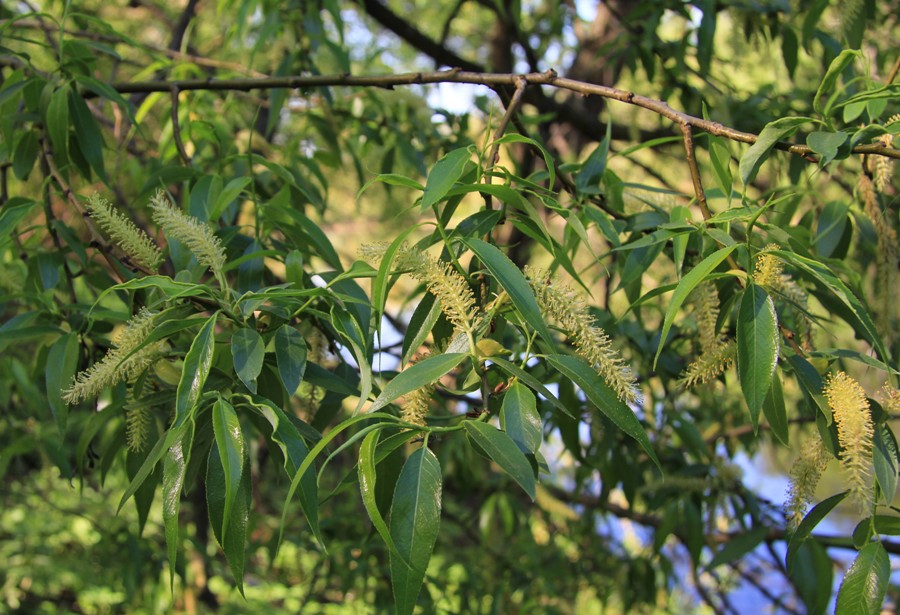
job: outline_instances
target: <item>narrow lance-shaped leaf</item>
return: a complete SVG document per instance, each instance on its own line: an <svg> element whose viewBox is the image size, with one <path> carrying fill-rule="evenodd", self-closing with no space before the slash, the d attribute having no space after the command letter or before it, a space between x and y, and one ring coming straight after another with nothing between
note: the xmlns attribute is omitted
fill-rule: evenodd
<svg viewBox="0 0 900 615"><path fill-rule="evenodd" d="M212 420L215 440L223 470L225 487L224 515L222 533L227 534L229 521L241 476L245 453L245 445L238 417L232 405L224 399L218 399L212 408Z"/></svg>
<svg viewBox="0 0 900 615"><path fill-rule="evenodd" d="M459 148L448 153L435 163L428 175L422 199L422 210L426 209L439 202L447 193L453 185L462 175L470 156L469 148Z"/></svg>
<svg viewBox="0 0 900 615"><path fill-rule="evenodd" d="M61 394L62 388L68 385L77 369L78 355L79 348L78 337L75 333L69 333L57 339L48 351L45 370L46 387L49 406L55 420L60 436L65 436L68 409L68 405L62 400Z"/></svg>
<svg viewBox="0 0 900 615"><path fill-rule="evenodd" d="M465 353L446 353L430 357L411 366L399 374L386 385L369 410L373 411L382 408L402 396L434 382L458 365L468 355Z"/></svg>
<svg viewBox="0 0 900 615"><path fill-rule="evenodd" d="M234 368L238 377L251 392L255 393L257 388L256 380L262 369L265 351L265 346L261 336L255 329L246 327L238 329L233 335L231 346Z"/></svg>
<svg viewBox="0 0 900 615"><path fill-rule="evenodd" d="M393 540L387 524L382 516L377 504L375 487L376 483L376 461L375 454L381 431L376 429L370 432L364 439L359 451L358 470L359 485L363 504L375 528L391 552L392 557L400 557L403 563L409 565L409 559L399 554Z"/></svg>
<svg viewBox="0 0 900 615"><path fill-rule="evenodd" d="M778 355L779 343L776 312L773 301L762 287L752 284L745 290L740 306L737 325L737 368L742 390L750 412L751 422L755 433L758 428L759 414L771 386Z"/></svg>
<svg viewBox="0 0 900 615"><path fill-rule="evenodd" d="M229 518L225 517L226 492L224 467L220 458L218 447L213 446L210 450L207 467L206 490L210 524L219 543L225 554L239 591L244 592L243 583L247 527L251 502L251 486L249 466L249 457L244 457L240 481L236 488L236 494Z"/></svg>
<svg viewBox="0 0 900 615"><path fill-rule="evenodd" d="M536 483L533 468L524 454L510 436L494 427L480 421L469 420L463 423L467 436L522 487L533 501L536 496Z"/></svg>
<svg viewBox="0 0 900 615"><path fill-rule="evenodd" d="M871 542L862 548L845 576L838 593L835 615L878 615L881 611L889 582L891 571L889 556L881 542Z"/></svg>
<svg viewBox="0 0 900 615"><path fill-rule="evenodd" d="M175 419L172 429L176 428L184 423L198 402L211 367L215 342L215 326L219 312L215 312L204 324L193 341L185 357L183 367L176 394L176 408Z"/></svg>
<svg viewBox="0 0 900 615"><path fill-rule="evenodd" d="M696 286L703 282L706 278L720 263L726 259L737 246L736 244L722 248L708 256L683 277L676 287L667 309L660 335L659 345L653 363L654 370L667 336L676 315L681 306Z"/></svg>
<svg viewBox="0 0 900 615"><path fill-rule="evenodd" d="M194 435L193 422L191 422L181 438L176 441L166 453L163 468L163 518L170 573L170 586L174 587L174 580L179 543L179 528L178 517L181 495L184 485L185 474L190 455Z"/></svg>
<svg viewBox="0 0 900 615"><path fill-rule="evenodd" d="M501 427L519 447L522 452L528 454L533 454L537 452L542 440L542 427L541 420L536 408L536 399L531 390L516 381L505 393L500 415Z"/></svg>
<svg viewBox="0 0 900 615"><path fill-rule="evenodd" d="M274 343L279 376L285 388L290 395L294 395L302 381L305 370L308 350L303 336L292 326L284 324L275 332Z"/></svg>
<svg viewBox="0 0 900 615"><path fill-rule="evenodd" d="M551 355L546 357L549 362L574 383L583 390L589 400L619 428L638 442L661 471L661 465L657 456L643 427L631 409L624 404L593 369L579 358L566 355Z"/></svg>
<svg viewBox="0 0 900 615"><path fill-rule="evenodd" d="M405 559L400 559L392 552L390 563L393 592L398 615L409 615L413 613L437 536L440 523L442 478L440 464L432 452L423 446L410 455L402 469L396 485L391 508L390 533L399 555Z"/></svg>

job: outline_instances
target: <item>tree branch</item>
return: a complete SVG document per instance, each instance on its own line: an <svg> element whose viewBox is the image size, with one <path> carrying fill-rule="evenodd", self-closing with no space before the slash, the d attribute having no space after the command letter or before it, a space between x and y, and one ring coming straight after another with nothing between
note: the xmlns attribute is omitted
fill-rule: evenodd
<svg viewBox="0 0 900 615"><path fill-rule="evenodd" d="M664 102L621 89L558 77L554 71L521 75L509 73L480 73L453 69L448 71L407 73L390 75L357 75L343 74L273 77L258 79L199 79L112 83L111 87L121 93L170 92L173 86L182 91L196 90L217 91L246 91L277 88L300 89L332 86L393 88L397 86L445 83L461 83L487 86L495 89L505 87L514 88L520 79L530 86L550 86L589 96L597 96L646 109L666 118L679 125L685 125L738 142L753 144L759 139L757 134L740 131L717 122L696 117L674 109ZM900 160L900 149L878 144L856 145L851 151L860 154L878 155ZM778 142L773 148L796 154L808 159L815 153L809 146ZM87 91L84 96L89 97L96 95Z"/></svg>

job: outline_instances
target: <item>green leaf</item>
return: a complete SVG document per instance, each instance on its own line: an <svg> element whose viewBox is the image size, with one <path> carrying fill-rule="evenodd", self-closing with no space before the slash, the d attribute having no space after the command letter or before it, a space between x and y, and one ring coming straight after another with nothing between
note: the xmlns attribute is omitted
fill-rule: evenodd
<svg viewBox="0 0 900 615"><path fill-rule="evenodd" d="M469 438L521 486L533 501L536 496L536 483L533 468L514 440L507 434L481 421L469 420L463 422L463 426Z"/></svg>
<svg viewBox="0 0 900 615"><path fill-rule="evenodd" d="M402 365L410 362L415 354L431 332L442 313L440 304L432 293L427 293L414 311L410 318L406 333L403 340L402 349Z"/></svg>
<svg viewBox="0 0 900 615"><path fill-rule="evenodd" d="M507 294L523 319L537 332L550 348L554 348L554 340L542 316L531 288L521 271L507 256L496 247L479 239L468 239L463 242L477 255Z"/></svg>
<svg viewBox="0 0 900 615"><path fill-rule="evenodd" d="M654 358L653 366L655 370L657 361L661 352L667 336L676 315L681 306L696 286L703 282L710 273L736 249L737 244L721 248L708 256L684 276L678 284L669 303L660 335L660 339L656 354Z"/></svg>
<svg viewBox="0 0 900 615"><path fill-rule="evenodd" d="M64 161L67 157L69 136L69 106L68 101L69 87L61 87L52 94L47 111L47 130L55 155Z"/></svg>
<svg viewBox="0 0 900 615"><path fill-rule="evenodd" d="M573 356L563 355L550 355L545 358L550 363L565 376L581 389L592 403L620 429L638 442L658 468L662 471L660 462L643 427L632 410L617 397L600 375L581 359Z"/></svg>
<svg viewBox="0 0 900 615"><path fill-rule="evenodd" d="M816 229L815 248L819 255L826 258L837 256L835 252L844 241L845 232L850 222L848 205L841 201L829 201L820 213Z"/></svg>
<svg viewBox="0 0 900 615"><path fill-rule="evenodd" d="M219 398L214 405L212 412L212 421L215 439L224 473L225 491L223 535L228 533L227 524L230 518L241 477L245 453L245 445L240 423L237 415L232 405L224 399Z"/></svg>
<svg viewBox="0 0 900 615"><path fill-rule="evenodd" d="M739 168L742 181L745 186L754 179L760 167L776 144L780 141L794 134L800 125L813 121L810 117L786 117L771 122L765 126L754 144L745 152L740 161Z"/></svg>
<svg viewBox="0 0 900 615"><path fill-rule="evenodd" d="M518 366L506 360L499 357L492 357L490 361L503 371L514 376L540 394L554 406L564 414L574 419L574 417L569 409L548 389L535 377Z"/></svg>
<svg viewBox="0 0 900 615"><path fill-rule="evenodd" d="M765 539L769 532L769 529L765 527L758 527L749 531L737 535L732 538L719 550L707 566L708 570L736 561L754 549Z"/></svg>
<svg viewBox="0 0 900 615"><path fill-rule="evenodd" d="M408 558L400 555L394 542L389 529L378 507L376 497L376 465L375 454L381 430L374 430L368 433L360 447L358 465L358 476L361 495L364 506L375 528L390 550L392 558L399 557L402 563L409 566Z"/></svg>
<svg viewBox="0 0 900 615"><path fill-rule="evenodd" d="M607 129L605 137L591 153L582 165L575 177L575 184L577 192L583 194L600 194L599 182L605 171L609 149L611 129L611 123L607 123Z"/></svg>
<svg viewBox="0 0 900 615"><path fill-rule="evenodd" d="M873 447L873 463L875 476L882 493L883 501L889 506L893 501L896 492L898 477L898 458L897 443L888 425L880 425L875 429Z"/></svg>
<svg viewBox="0 0 900 615"><path fill-rule="evenodd" d="M283 324L276 332L274 338L274 345L279 376L285 388L291 396L295 394L303 378L306 366L307 354L307 345L302 335L293 327L288 324Z"/></svg>
<svg viewBox="0 0 900 615"><path fill-rule="evenodd" d="M13 154L12 169L16 178L25 182L33 167L40 148L39 140L37 135L33 130L29 130L20 137Z"/></svg>
<svg viewBox="0 0 900 615"><path fill-rule="evenodd" d="M411 454L403 466L395 488L390 515L390 533L398 553L403 559L397 558L392 550L390 565L394 599L398 615L409 615L413 613L440 526L442 480L440 463L431 451L423 447Z"/></svg>
<svg viewBox="0 0 900 615"><path fill-rule="evenodd" d="M773 433L780 442L786 446L789 446L789 425L787 417L787 409L785 404L781 377L778 373L774 373L772 380L772 386L767 393L765 401L763 405L763 412Z"/></svg>
<svg viewBox="0 0 900 615"><path fill-rule="evenodd" d="M18 224L29 215L32 209L37 205L36 201L19 197L13 197L0 208L0 248L8 242L10 235L15 229Z"/></svg>
<svg viewBox="0 0 900 615"><path fill-rule="evenodd" d="M743 393L749 409L751 421L755 434L758 429L759 414L771 385L778 356L779 342L776 313L773 301L762 287L752 284L745 290L740 306L737 324L737 370Z"/></svg>
<svg viewBox="0 0 900 615"><path fill-rule="evenodd" d="M104 183L108 183L103 160L103 142L100 128L92 113L82 98L72 91L69 100L69 108L71 116L71 121L74 126L79 149L91 168Z"/></svg>
<svg viewBox="0 0 900 615"><path fill-rule="evenodd" d="M422 210L426 209L439 202L447 193L457 180L461 177L470 158L469 148L459 148L448 153L435 163L428 175L422 199Z"/></svg>
<svg viewBox="0 0 900 615"><path fill-rule="evenodd" d="M536 408L536 398L529 388L515 381L505 393L501 409L500 418L501 427L519 447L522 452L528 454L535 454L540 447L542 440L542 427L541 420Z"/></svg>
<svg viewBox="0 0 900 615"><path fill-rule="evenodd" d="M254 328L244 327L234 332L231 342L231 348L234 368L238 377L251 392L255 393L257 388L256 380L262 369L265 352L265 345L260 335Z"/></svg>
<svg viewBox="0 0 900 615"><path fill-rule="evenodd" d="M163 513L165 536L169 561L170 577L170 587L174 589L174 580L178 550L180 545L178 515L186 470L190 455L194 434L193 423L191 422L182 437L178 438L171 447L167 450L163 466Z"/></svg>
<svg viewBox="0 0 900 615"><path fill-rule="evenodd" d="M807 136L806 143L813 151L821 156L820 163L822 165L828 164L837 156L839 148L849 139L849 134L842 132L814 131Z"/></svg>
<svg viewBox="0 0 900 615"><path fill-rule="evenodd" d="M183 369L176 392L176 403L175 418L172 429L177 428L184 423L197 405L211 367L214 352L215 336L215 327L219 312L217 311L209 317L196 336L184 359Z"/></svg>
<svg viewBox="0 0 900 615"><path fill-rule="evenodd" d="M468 353L446 353L429 357L413 365L401 372L386 385L369 410L374 411L384 407L400 397L433 383L454 368L467 357Z"/></svg>
<svg viewBox="0 0 900 615"><path fill-rule="evenodd" d="M786 565L789 571L792 569L797 555L797 551L801 544L809 538L815 528L837 505L847 497L849 490L835 495L834 495L820 502L809 511L789 539L786 557Z"/></svg>
<svg viewBox="0 0 900 615"><path fill-rule="evenodd" d="M226 503L226 479L223 465L219 456L219 448L214 446L210 450L207 467L206 488L207 502L210 523L215 535L225 554L239 591L244 592L243 583L245 560L245 547L251 499L251 489L249 457L244 458L242 471L230 517L226 519L225 513ZM223 527L227 528L226 532L221 531Z"/></svg>
<svg viewBox="0 0 900 615"><path fill-rule="evenodd" d="M863 57L860 51L851 49L843 49L831 63L817 90L816 94L813 100L814 108L817 113L825 114L826 108L824 104L823 97L832 93L832 91L839 77L850 64L857 58Z"/></svg>
<svg viewBox="0 0 900 615"><path fill-rule="evenodd" d="M860 550L855 561L847 572L838 592L835 615L878 615L881 611L889 582L891 570L889 557L881 542L871 542Z"/></svg>
<svg viewBox="0 0 900 615"><path fill-rule="evenodd" d="M189 423L183 421L180 425L171 427L166 433L164 437L160 438L148 454L139 470L132 479L128 487L120 499L117 509L117 513L120 511L129 498L133 496L153 471L160 460L176 442L181 438L188 427Z"/></svg>
<svg viewBox="0 0 900 615"><path fill-rule="evenodd" d="M62 389L69 385L77 369L79 353L79 345L77 333L69 333L56 340L49 350L47 356L45 370L46 387L48 402L58 430L61 437L65 436L68 410L68 406L61 398Z"/></svg>
<svg viewBox="0 0 900 615"><path fill-rule="evenodd" d="M281 449L284 460L284 467L288 476L293 478L310 453L306 443L301 436L296 426L282 410L268 399L256 395L250 396L251 406L267 420L272 427L272 439ZM318 488L315 475L311 473L305 473L300 479L297 485L300 492L299 496L301 507L313 533L320 545L325 545L319 528L318 511Z"/></svg>
<svg viewBox="0 0 900 615"><path fill-rule="evenodd" d="M876 350L883 361L889 362L890 356L884 344L884 338L878 331L868 312L854 293L843 281L836 277L826 265L791 252L779 250L769 252L786 262L802 270L814 278L839 299L850 311L856 321L849 324L859 327L860 334L865 336Z"/></svg>

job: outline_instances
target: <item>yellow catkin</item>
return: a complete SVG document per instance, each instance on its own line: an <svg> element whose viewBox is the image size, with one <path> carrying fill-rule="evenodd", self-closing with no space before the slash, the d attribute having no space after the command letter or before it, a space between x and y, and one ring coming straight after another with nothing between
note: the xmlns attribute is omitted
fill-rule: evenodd
<svg viewBox="0 0 900 615"><path fill-rule="evenodd" d="M116 209L105 199L98 194L93 194L86 203L87 209L98 226L105 231L130 259L150 272L155 272L162 260L162 253L156 244L142 231L135 226L132 221Z"/></svg>
<svg viewBox="0 0 900 615"><path fill-rule="evenodd" d="M768 252L780 248L775 244L768 244L757 258L753 276L754 283L777 295L786 300L791 309L795 321L796 331L799 335L802 345L808 350L812 349L812 326L807 315L808 295L788 274L783 273L783 264L779 258Z"/></svg>
<svg viewBox="0 0 900 615"><path fill-rule="evenodd" d="M126 444L129 450L133 452L141 452L146 446L148 440L150 423L152 419L152 410L149 404L141 400L136 400L129 394L129 400L125 407L126 427Z"/></svg>
<svg viewBox="0 0 900 615"><path fill-rule="evenodd" d="M147 345L136 351L154 329L154 314L144 308L127 324L112 348L103 359L77 375L68 389L63 391L62 399L69 404L74 404L86 399L97 397L102 391L115 385L120 382L132 379L149 367L162 353L165 343L161 341Z"/></svg>
<svg viewBox="0 0 900 615"><path fill-rule="evenodd" d="M790 484L785 505L785 510L789 526L796 528L802 520L809 505L814 501L816 488L831 456L825 448L818 434L814 434L804 441L799 457L792 467L790 473Z"/></svg>
<svg viewBox="0 0 900 615"><path fill-rule="evenodd" d="M193 217L186 214L175 208L164 193L160 190L151 200L151 208L153 212L153 220L161 227L167 238L173 239L185 245L197 259L200 264L210 269L220 281L224 279L224 269L226 262L226 255L221 243L208 225Z"/></svg>
<svg viewBox="0 0 900 615"><path fill-rule="evenodd" d="M849 486L851 499L856 503L861 513L866 514L872 509L873 494L869 479L872 467L873 427L868 401L864 391L858 382L843 372L829 375L824 389L824 393L832 412L837 429L838 439L842 447L841 460Z"/></svg>
<svg viewBox="0 0 900 615"><path fill-rule="evenodd" d="M597 326L583 297L576 295L572 289L564 285L556 278L548 278L546 272L526 267L525 273L535 295L539 309L545 318L555 320L572 342L578 355L585 359L603 378L607 384L616 394L620 400L628 404L641 404L641 397L634 374L614 348L611 340L602 328Z"/></svg>
<svg viewBox="0 0 900 615"><path fill-rule="evenodd" d="M695 291L695 317L697 324L700 350L700 355L685 370L680 381L681 386L688 388L711 382L731 366L735 359L736 351L735 343L717 333L716 328L719 311L719 303L716 288L712 283L705 283Z"/></svg>
<svg viewBox="0 0 900 615"><path fill-rule="evenodd" d="M897 340L897 323L900 318L900 304L893 295L897 282L897 272L900 265L900 244L895 230L879 204L879 200L875 185L868 175L861 173L858 182L857 193L864 206L864 210L874 226L877 242L875 252L876 277L875 284L875 310L876 324L889 346Z"/></svg>

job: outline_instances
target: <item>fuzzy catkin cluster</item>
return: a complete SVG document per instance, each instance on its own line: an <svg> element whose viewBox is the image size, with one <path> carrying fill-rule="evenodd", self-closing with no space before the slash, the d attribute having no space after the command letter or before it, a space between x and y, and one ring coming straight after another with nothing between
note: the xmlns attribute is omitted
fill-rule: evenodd
<svg viewBox="0 0 900 615"><path fill-rule="evenodd" d="M779 258L767 251L778 249L777 244L768 244L757 258L753 276L754 283L771 292L777 293L790 304L803 345L808 349L812 348L811 324L806 313L808 302L808 294L787 274L783 273L783 263Z"/></svg>
<svg viewBox="0 0 900 615"><path fill-rule="evenodd" d="M584 299L554 278L548 280L546 272L535 270L526 266L525 274L532 288L540 310L545 317L554 319L565 332L575 347L577 353L596 369L621 400L627 404L641 404L640 394L634 374L614 348L608 335L595 322Z"/></svg>
<svg viewBox="0 0 900 615"><path fill-rule="evenodd" d="M118 246L137 264L152 272L157 270L162 260L162 253L156 244L142 231L135 226L132 221L116 209L105 199L98 194L94 194L90 197L85 206L98 226L105 231Z"/></svg>
<svg viewBox="0 0 900 615"><path fill-rule="evenodd" d="M837 427L838 439L842 447L841 460L850 489L850 496L864 515L872 508L873 495L869 480L873 463L872 458L874 428L865 392L858 382L843 372L829 375L823 392L833 413L834 421Z"/></svg>
<svg viewBox="0 0 900 615"><path fill-rule="evenodd" d="M686 369L682 375L681 385L687 388L710 382L716 378L722 373L734 362L736 354L736 347L733 340L729 340L718 334L716 328L719 312L719 302L716 287L711 283L707 282L695 291L695 314L701 351L699 356Z"/></svg>
<svg viewBox="0 0 900 615"><path fill-rule="evenodd" d="M176 240L185 245L197 259L200 264L209 268L218 278L222 279L226 262L226 253L219 240L213 233L209 226L175 208L164 193L160 191L151 198L151 208L153 212L153 219L160 227L168 238Z"/></svg>
<svg viewBox="0 0 900 615"><path fill-rule="evenodd" d="M154 314L143 307L140 312L127 324L112 348L102 360L76 375L70 387L63 391L62 399L70 405L96 397L103 391L122 381L127 381L137 376L148 367L160 356L165 342L155 342L137 350L154 329Z"/></svg>
<svg viewBox="0 0 900 615"><path fill-rule="evenodd" d="M796 528L802 520L808 506L814 501L816 488L831 456L825 448L818 434L814 434L803 443L799 457L792 467L790 473L790 484L785 505L785 511L789 526Z"/></svg>

